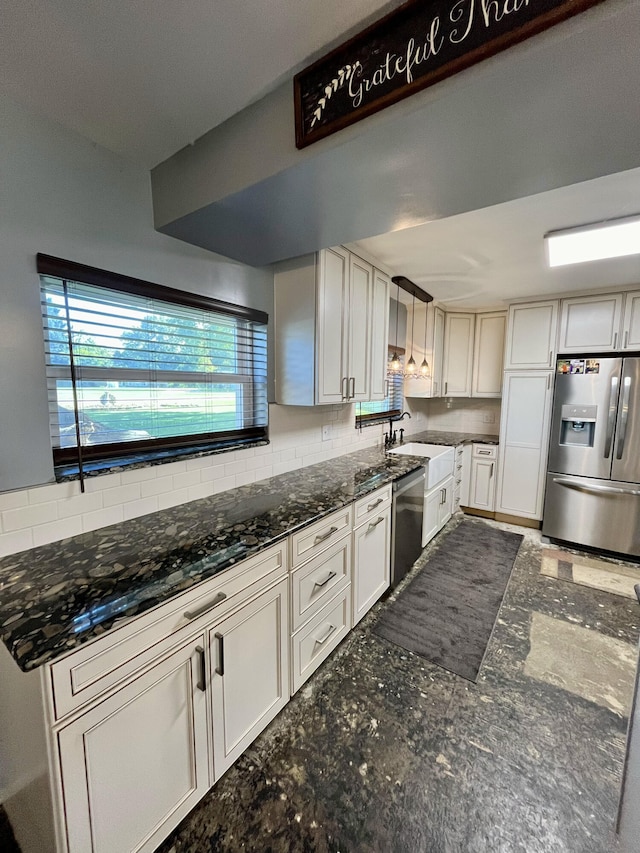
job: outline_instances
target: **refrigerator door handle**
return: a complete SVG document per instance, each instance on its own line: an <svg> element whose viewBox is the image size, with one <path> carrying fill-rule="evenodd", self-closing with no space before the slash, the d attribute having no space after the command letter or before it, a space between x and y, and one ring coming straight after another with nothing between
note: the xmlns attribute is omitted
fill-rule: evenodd
<svg viewBox="0 0 640 853"><path fill-rule="evenodd" d="M618 386L618 375L611 377L610 391L608 405L607 428L605 441L604 458L609 458L611 451L616 415L616 409Z"/></svg>
<svg viewBox="0 0 640 853"><path fill-rule="evenodd" d="M634 489L592 484L587 484L566 478L558 477L553 477L553 483L589 493L597 493L624 494L634 496L640 496L640 489Z"/></svg>
<svg viewBox="0 0 640 853"><path fill-rule="evenodd" d="M629 401L631 389L631 376L625 376L623 383L622 400L620 426L616 455L617 460L622 459L625 443L629 410Z"/></svg>

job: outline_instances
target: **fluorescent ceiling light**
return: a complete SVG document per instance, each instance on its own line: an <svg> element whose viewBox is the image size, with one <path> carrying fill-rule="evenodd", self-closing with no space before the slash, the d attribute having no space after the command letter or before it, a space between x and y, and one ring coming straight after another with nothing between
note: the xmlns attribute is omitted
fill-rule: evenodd
<svg viewBox="0 0 640 853"><path fill-rule="evenodd" d="M545 234L549 263L551 267L630 255L640 254L640 215L621 219Z"/></svg>

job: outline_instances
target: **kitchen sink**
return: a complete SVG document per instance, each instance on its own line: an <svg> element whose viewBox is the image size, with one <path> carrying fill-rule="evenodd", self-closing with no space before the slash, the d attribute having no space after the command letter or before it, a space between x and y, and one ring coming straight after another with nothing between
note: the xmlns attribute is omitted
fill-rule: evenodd
<svg viewBox="0 0 640 853"><path fill-rule="evenodd" d="M426 465L426 478L425 487L427 491L435 485L453 474L455 453L455 448L451 446L417 443L419 442L408 442L408 443L389 449L389 454L409 455L425 457L429 460Z"/></svg>

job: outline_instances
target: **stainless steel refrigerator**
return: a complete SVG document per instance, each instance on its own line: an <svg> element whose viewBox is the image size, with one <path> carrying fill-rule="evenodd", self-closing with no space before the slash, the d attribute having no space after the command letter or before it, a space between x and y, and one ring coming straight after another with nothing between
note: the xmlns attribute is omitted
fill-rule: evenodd
<svg viewBox="0 0 640 853"><path fill-rule="evenodd" d="M550 538L623 554L640 556L640 357L574 357L557 359L542 533Z"/></svg>

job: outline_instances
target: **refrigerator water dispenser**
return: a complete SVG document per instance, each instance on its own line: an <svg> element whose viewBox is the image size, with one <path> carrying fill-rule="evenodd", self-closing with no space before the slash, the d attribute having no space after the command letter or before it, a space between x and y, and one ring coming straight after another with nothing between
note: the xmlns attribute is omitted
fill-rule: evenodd
<svg viewBox="0 0 640 853"><path fill-rule="evenodd" d="M597 416L597 405L580 406L564 404L561 409L560 444L582 447L593 447L594 443L595 427Z"/></svg>

